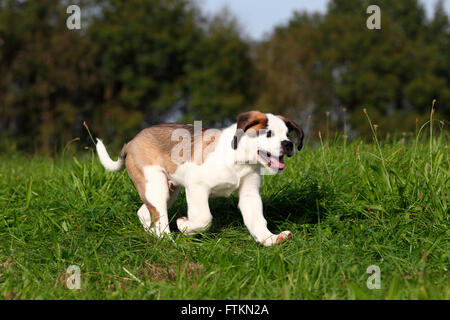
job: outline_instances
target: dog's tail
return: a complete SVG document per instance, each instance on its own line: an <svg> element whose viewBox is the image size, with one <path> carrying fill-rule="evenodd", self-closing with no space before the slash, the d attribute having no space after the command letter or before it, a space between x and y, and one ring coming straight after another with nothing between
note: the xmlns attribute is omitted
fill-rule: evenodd
<svg viewBox="0 0 450 320"><path fill-rule="evenodd" d="M123 148L120 156L117 161L113 161L110 157L104 145L101 140L97 138L97 140L96 149L101 163L107 171L113 172L120 171L123 167L127 152L126 148L126 144Z"/></svg>

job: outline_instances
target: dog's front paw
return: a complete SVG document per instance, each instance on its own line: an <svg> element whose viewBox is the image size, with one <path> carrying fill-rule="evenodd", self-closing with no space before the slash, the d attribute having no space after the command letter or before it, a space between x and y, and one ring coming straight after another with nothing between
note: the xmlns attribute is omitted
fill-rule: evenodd
<svg viewBox="0 0 450 320"><path fill-rule="evenodd" d="M278 243L282 242L287 239L292 239L293 236L291 232L289 231L284 231L277 235L273 235L266 239L262 241L261 242L262 245L267 246L271 246Z"/></svg>
<svg viewBox="0 0 450 320"><path fill-rule="evenodd" d="M189 235L187 231L188 231L188 222L189 222L187 217L182 217L178 219L177 220L177 226L180 231L181 232L185 234L185 235Z"/></svg>
<svg viewBox="0 0 450 320"><path fill-rule="evenodd" d="M184 235L189 236L193 236L200 232L204 232L205 231L209 228L211 224L210 225L211 220L210 219L201 221L192 221L185 217L184 217L177 219L177 224L178 228Z"/></svg>

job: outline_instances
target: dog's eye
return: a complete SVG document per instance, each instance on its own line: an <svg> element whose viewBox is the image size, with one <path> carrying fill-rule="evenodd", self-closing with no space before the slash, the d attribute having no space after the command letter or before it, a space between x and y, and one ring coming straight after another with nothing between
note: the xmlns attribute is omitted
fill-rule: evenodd
<svg viewBox="0 0 450 320"><path fill-rule="evenodd" d="M270 129L267 133L267 138L268 138L272 137L273 133Z"/></svg>

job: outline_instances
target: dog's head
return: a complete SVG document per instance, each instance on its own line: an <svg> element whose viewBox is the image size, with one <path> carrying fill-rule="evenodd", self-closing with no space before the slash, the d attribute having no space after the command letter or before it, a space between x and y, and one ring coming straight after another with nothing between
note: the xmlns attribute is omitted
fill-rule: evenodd
<svg viewBox="0 0 450 320"><path fill-rule="evenodd" d="M238 115L236 132L232 142L232 148L239 151L241 155L240 160L252 162L258 162L269 170L270 172L275 173L281 172L285 168L284 156L292 157L295 153L294 142L297 146L297 150L301 149L303 145L303 131L296 123L280 115L274 115L269 113L265 114L258 111L249 111Z"/></svg>

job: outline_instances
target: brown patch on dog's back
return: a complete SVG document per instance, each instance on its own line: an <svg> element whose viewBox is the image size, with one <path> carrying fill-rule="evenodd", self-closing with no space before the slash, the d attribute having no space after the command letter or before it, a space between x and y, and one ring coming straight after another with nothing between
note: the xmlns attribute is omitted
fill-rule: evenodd
<svg viewBox="0 0 450 320"><path fill-rule="evenodd" d="M200 165L204 162L210 153L214 150L221 131L216 129L202 129L200 138L194 136L194 127L190 125L176 124L159 124L143 130L132 140L123 147L122 153L128 173L136 188L141 199L147 207L151 214L152 224L158 221L160 214L152 204L148 202L145 196L145 191L146 183L151 182L146 180L143 169L147 166L159 166L164 170L169 180L171 174L175 172L178 166L188 161L195 162ZM187 130L184 132L190 136L189 146L191 154L189 159L183 153L183 148L180 149L178 156L180 156L181 163L174 162L172 158L172 149L182 142L182 137L177 141L172 141L172 134L176 129ZM194 153L195 147L203 153L196 159Z"/></svg>
<svg viewBox="0 0 450 320"><path fill-rule="evenodd" d="M181 161L177 164L171 157L173 148L180 144L183 138L173 141L171 136L175 130L185 130L190 137L189 145L190 149L190 156L189 161L194 161L194 153L196 145L199 150L203 153L196 164L202 164L214 149L221 131L216 129L202 129L201 133L201 137L195 137L200 133L194 132L194 127L190 125L176 124L159 124L143 130L131 141L127 144L126 149L127 154L133 154L136 162L136 166L142 168L146 166L153 165L159 166L166 170L167 173L172 174L176 171L177 167L187 161L187 155L183 155L183 148L181 148L179 154ZM197 145L202 144L201 148Z"/></svg>
<svg viewBox="0 0 450 320"><path fill-rule="evenodd" d="M214 152L221 134L221 130L215 129L206 129L202 130L202 134L201 138L196 139L193 143L193 148L191 151L191 161L192 161L199 165L205 162L208 156L213 152ZM195 152L200 152L201 149L201 157L196 158ZM201 146L198 145L201 144Z"/></svg>

